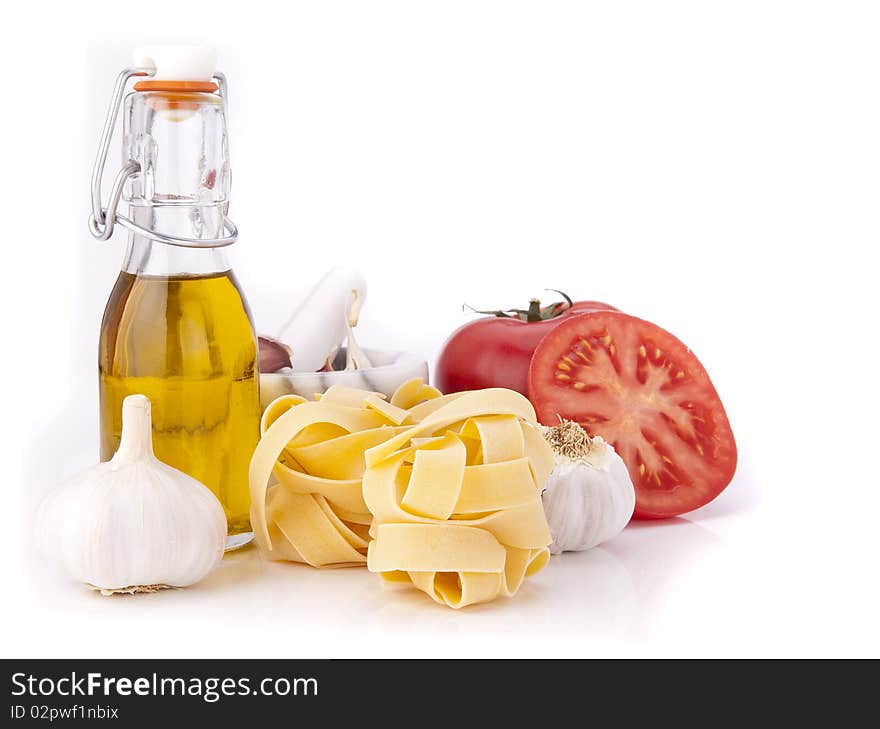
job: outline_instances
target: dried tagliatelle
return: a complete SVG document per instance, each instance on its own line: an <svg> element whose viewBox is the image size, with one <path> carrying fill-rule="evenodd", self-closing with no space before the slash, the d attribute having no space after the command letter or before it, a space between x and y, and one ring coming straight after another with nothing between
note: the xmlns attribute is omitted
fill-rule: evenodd
<svg viewBox="0 0 880 729"><path fill-rule="evenodd" d="M274 401L263 415L263 436L251 464L252 521L259 544L273 558L326 566L364 563L389 581L411 583L440 603L457 608L515 593L525 577L543 568L549 557L550 536L539 494L553 466L553 453L535 426L535 413L527 399L510 390L494 389L442 396L437 391L414 379L400 387L389 402L375 393L334 387L313 403L291 395ZM277 483L267 487L273 471Z"/></svg>

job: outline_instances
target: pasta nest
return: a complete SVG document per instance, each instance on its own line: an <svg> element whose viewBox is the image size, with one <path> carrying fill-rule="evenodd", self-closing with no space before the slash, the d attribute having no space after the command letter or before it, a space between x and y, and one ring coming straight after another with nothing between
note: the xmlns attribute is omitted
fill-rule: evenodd
<svg viewBox="0 0 880 729"><path fill-rule="evenodd" d="M377 393L334 386L312 403L292 394L273 401L262 415L262 436L250 466L251 516L257 542L270 559L294 561L318 567L365 565L388 581L411 584L442 604L457 608L515 594L525 578L547 565L551 538L539 495L554 464L553 452L537 428L534 410L528 400L514 391L499 388L445 395L416 379L403 384L388 401Z"/></svg>

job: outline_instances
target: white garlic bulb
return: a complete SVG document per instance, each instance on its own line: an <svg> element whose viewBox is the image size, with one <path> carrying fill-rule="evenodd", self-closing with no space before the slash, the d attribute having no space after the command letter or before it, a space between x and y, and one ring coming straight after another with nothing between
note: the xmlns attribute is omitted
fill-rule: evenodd
<svg viewBox="0 0 880 729"><path fill-rule="evenodd" d="M565 551L584 551L606 541L621 532L631 519L635 504L635 491L625 463L611 446L599 437L591 438L578 424L571 421L564 421L557 426L543 429L545 437L554 449L556 464L545 486L542 500L553 541L549 549L553 555Z"/></svg>
<svg viewBox="0 0 880 729"><path fill-rule="evenodd" d="M121 442L118 450L111 460L88 469L49 494L39 508L36 521L37 547L75 579L106 594L117 592L150 592L165 587L181 587L193 584L208 574L222 558L227 532L226 518L222 507L212 492L197 480L161 462L153 455L150 400L142 395L130 395L123 400Z"/></svg>

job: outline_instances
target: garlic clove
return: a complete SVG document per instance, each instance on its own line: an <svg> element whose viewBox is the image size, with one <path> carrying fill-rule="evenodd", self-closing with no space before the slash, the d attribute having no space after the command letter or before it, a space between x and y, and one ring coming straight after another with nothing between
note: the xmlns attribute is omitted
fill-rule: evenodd
<svg viewBox="0 0 880 729"><path fill-rule="evenodd" d="M107 594L122 592L150 592L166 587L184 587L199 581L215 567L223 555L227 529L223 508L210 490L198 481L158 460L153 453L150 402L144 395L131 395L124 400L122 407L123 426L120 447L110 462L98 464L71 479L46 497L38 510L35 528L37 547L51 560L62 567L73 578Z"/></svg>
<svg viewBox="0 0 880 729"><path fill-rule="evenodd" d="M263 335L258 337L259 355L259 371L262 373L274 373L284 368L288 368L292 367L292 353L290 348L285 344L274 338Z"/></svg>
<svg viewBox="0 0 880 729"><path fill-rule="evenodd" d="M566 551L582 551L598 545L619 534L630 521L635 507L635 491L625 464L611 445L597 437L591 438L578 424L571 421L562 421L559 425L541 430L555 452L555 465L542 493L542 500L553 540L550 550L553 555Z"/></svg>

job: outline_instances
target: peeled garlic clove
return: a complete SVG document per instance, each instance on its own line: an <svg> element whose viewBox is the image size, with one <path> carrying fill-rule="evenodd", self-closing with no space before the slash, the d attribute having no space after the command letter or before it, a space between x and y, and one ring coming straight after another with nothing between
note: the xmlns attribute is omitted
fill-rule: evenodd
<svg viewBox="0 0 880 729"><path fill-rule="evenodd" d="M153 454L150 401L144 395L130 395L124 401L122 407L122 430L120 448L109 462L96 465L68 481L45 498L37 513L35 532L38 549L75 579L108 594L116 592L149 592L165 587L184 587L195 583L207 575L223 556L227 530L225 514L217 498L200 482L158 460Z"/></svg>

